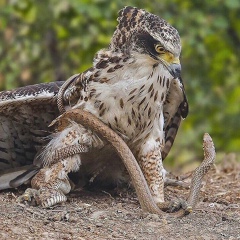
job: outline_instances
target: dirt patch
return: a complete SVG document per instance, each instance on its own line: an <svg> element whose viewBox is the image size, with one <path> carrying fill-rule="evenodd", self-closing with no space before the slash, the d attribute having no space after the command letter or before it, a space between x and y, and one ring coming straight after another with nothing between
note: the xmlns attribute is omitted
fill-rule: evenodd
<svg viewBox="0 0 240 240"><path fill-rule="evenodd" d="M39 207L32 207L16 203L16 197L23 193L24 188L10 191L4 191L0 193L0 239L112 239L145 239L150 240L155 239L162 240L166 239L170 240L181 239L199 240L206 239L212 240L227 239L231 240L240 239L240 163L226 160L210 172L203 183L199 204L193 213L181 219L177 219L171 216L165 214L161 216L146 213L141 210L135 193L132 189L98 190L91 191L83 190L76 190L69 195L67 202L49 209L43 209ZM177 187L166 187L166 199L173 199L177 197L186 198L188 190ZM188 178L184 181L189 182L191 178Z"/></svg>

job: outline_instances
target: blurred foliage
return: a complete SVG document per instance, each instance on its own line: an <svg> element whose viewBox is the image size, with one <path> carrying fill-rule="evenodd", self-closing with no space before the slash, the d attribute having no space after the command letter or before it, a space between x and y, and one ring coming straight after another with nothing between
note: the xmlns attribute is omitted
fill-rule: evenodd
<svg viewBox="0 0 240 240"><path fill-rule="evenodd" d="M240 0L214 0L210 1L204 0L167 0L137 1L131 0L127 1L119 0L112 1L106 0L44 0L40 1L26 0L1 0L0 5L0 89L10 89L29 84L59 80L64 80L73 74L85 70L91 66L94 55L99 49L107 47L116 26L117 13L124 5L130 5L145 9L165 19L178 29L182 40L182 54L181 59L183 71L183 77L190 106L190 113L186 121L184 121L171 154L172 158L176 157L191 158L196 155L189 154L193 150L201 158L201 139L204 132L209 132L213 138L218 152L239 151L240 145L240 54Z"/></svg>

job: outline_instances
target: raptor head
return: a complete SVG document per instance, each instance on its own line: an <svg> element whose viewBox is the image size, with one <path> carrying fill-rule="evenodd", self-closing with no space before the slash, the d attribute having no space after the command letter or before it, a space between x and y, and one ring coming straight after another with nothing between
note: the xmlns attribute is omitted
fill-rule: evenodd
<svg viewBox="0 0 240 240"><path fill-rule="evenodd" d="M159 62L165 66L174 78L179 77L181 71L181 67L179 59L181 48L180 38L177 30L168 23L165 20L142 9L138 9L133 7L124 7L119 13L118 21L119 23L116 30L114 34L110 45L110 49L116 51L120 51L130 55L136 53L136 52L142 54L146 55L155 61Z"/></svg>

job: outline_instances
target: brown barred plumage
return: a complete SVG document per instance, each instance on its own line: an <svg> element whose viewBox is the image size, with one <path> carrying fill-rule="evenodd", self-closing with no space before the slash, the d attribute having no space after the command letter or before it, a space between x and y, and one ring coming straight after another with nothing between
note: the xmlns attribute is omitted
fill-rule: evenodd
<svg viewBox="0 0 240 240"><path fill-rule="evenodd" d="M93 67L81 74L76 74L65 83L59 91L54 88L47 99L43 100L40 94L36 94L33 101L24 101L29 97L21 90L15 90L21 92L21 98L25 100L20 103L19 99L12 104L13 108L21 107L19 114L24 116L23 122L27 122L27 116L37 109L42 107L42 111L35 111L38 116L31 120L31 126L35 124L34 130L38 125L34 119L41 120L40 130L48 130L47 125L59 114L57 110L57 104L61 112L74 108L80 108L92 113L115 131L128 145L135 155L144 174L156 203L164 202L163 184L165 172L163 168L162 161L167 155L171 148L182 118L187 116L188 106L182 81L180 75L181 68L179 60L181 49L180 38L177 31L163 19L144 10L131 7L126 7L119 12L119 23L108 48L99 51L93 61ZM114 152L110 145L89 129L78 124L71 122L65 129L50 135L48 143L39 154L37 158L41 164L45 163L45 175L41 172L34 177L33 182L41 175L43 183L54 187L55 192L57 182L67 181L69 172L78 170L83 171L80 165L84 165L86 170L83 174L90 175L97 172L96 168L105 169L96 178L112 181L127 181L126 175L121 162ZM89 154L72 154L56 163L52 154L77 144L89 147ZM7 117L13 119L17 116L7 106ZM3 96L9 95L10 100L14 92L2 93ZM8 130L7 134L15 138L14 132ZM9 139L5 138L3 142L4 147ZM46 109L52 114L42 113ZM59 87L64 83L55 83ZM17 134L17 138L21 139L21 134ZM29 158L34 159L35 149L33 155ZM54 86L54 82L47 86ZM7 100L3 99L2 104ZM159 47L164 50L159 51ZM21 130L21 126L16 129ZM12 149L12 145L7 147ZM25 150L25 146L21 147Z"/></svg>

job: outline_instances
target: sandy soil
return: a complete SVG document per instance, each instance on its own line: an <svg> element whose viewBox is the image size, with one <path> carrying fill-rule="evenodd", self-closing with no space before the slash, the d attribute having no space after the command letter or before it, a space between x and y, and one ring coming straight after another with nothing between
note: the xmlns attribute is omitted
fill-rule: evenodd
<svg viewBox="0 0 240 240"><path fill-rule="evenodd" d="M166 214L160 216L153 214L149 214L141 210L135 192L130 188L125 188L110 190L102 189L94 190L80 189L76 190L69 195L67 202L49 209L45 209L38 207L27 206L23 204L16 203L16 197L23 193L24 188L10 191L11 190L0 192L0 239L95 239L145 239L150 240L154 239L163 240L188 239L192 240L199 239L214 240L227 239L231 240L240 239L240 164L235 161L227 160L216 166L208 175L204 181L199 202L194 212L186 217L179 219ZM188 190L178 187L172 187L168 186L166 189L166 199L173 199L177 197L187 198ZM184 181L189 182L191 178L188 178Z"/></svg>

